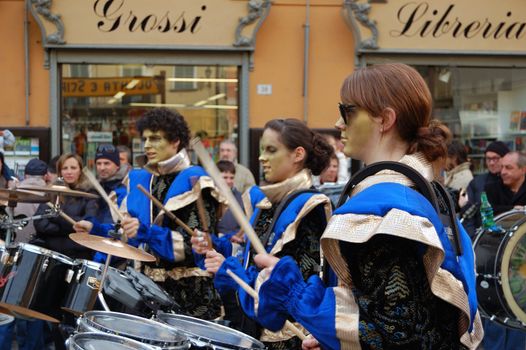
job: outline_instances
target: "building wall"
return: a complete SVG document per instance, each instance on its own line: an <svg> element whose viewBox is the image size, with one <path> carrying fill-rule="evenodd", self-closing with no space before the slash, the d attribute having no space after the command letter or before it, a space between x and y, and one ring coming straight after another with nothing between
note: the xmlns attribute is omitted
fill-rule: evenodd
<svg viewBox="0 0 526 350"><path fill-rule="evenodd" d="M303 76L304 62L304 27L306 20L305 0L275 0L272 5L269 15L258 32L256 40L256 50L254 54L254 69L250 74L250 128L262 127L267 120L276 117L294 117L300 119L304 118ZM342 18L342 0L312 0L310 11L310 40L309 61L308 112L306 118L309 126L317 128L331 128L336 118L340 84L344 77L352 71L354 63L354 54L352 34ZM0 111L0 126L25 126L25 76L24 53L24 0L0 0L0 39L5 48L0 51L0 74L3 78L3 83L0 88L2 107ZM41 35L39 27L33 17L29 14L30 95L29 100L29 127L49 126L49 71L44 68L45 53L41 45ZM258 84L272 84L272 95L257 95L256 90Z"/></svg>
<svg viewBox="0 0 526 350"><path fill-rule="evenodd" d="M2 81L0 88L0 126L26 126L25 117L26 112L25 101L25 72L24 49L24 0L0 0L0 40L3 44L0 53L0 74ZM28 15L29 23L30 90L29 105L29 127L49 127L49 71L44 68L44 51L41 45L41 36L39 26L30 14Z"/></svg>

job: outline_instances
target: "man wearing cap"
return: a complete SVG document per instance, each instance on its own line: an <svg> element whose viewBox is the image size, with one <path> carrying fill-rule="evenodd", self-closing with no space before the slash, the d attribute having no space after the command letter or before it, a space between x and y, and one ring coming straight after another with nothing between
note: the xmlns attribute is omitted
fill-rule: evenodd
<svg viewBox="0 0 526 350"><path fill-rule="evenodd" d="M48 166L44 161L34 158L28 162L24 170L24 179L18 185L18 187L46 187L46 177L48 170ZM29 220L28 224L20 230L16 230L16 242L26 243L30 241L35 232L33 221ZM37 203L18 203L14 210L14 216L22 215L29 217L33 216L38 208L39 204Z"/></svg>
<svg viewBox="0 0 526 350"><path fill-rule="evenodd" d="M111 144L102 144L98 146L95 158L95 162L97 174L97 179L105 191L114 202L119 206L126 195L126 187L123 183L123 181L126 176L127 172L125 168L120 166L119 150ZM103 198L99 198L99 214L96 219L101 223L114 223L109 207Z"/></svg>
<svg viewBox="0 0 526 350"><path fill-rule="evenodd" d="M485 162L488 172L477 176L470 182L467 188L467 194L468 202L463 208L463 212L474 205L480 205L481 199L481 194L490 186L497 184L500 180L500 172L502 168L501 158L508 153L509 149L506 144L500 141L494 141L488 145L485 151ZM463 224L465 228L471 237L474 237L476 229L481 226L481 218L478 209L474 217L466 219Z"/></svg>

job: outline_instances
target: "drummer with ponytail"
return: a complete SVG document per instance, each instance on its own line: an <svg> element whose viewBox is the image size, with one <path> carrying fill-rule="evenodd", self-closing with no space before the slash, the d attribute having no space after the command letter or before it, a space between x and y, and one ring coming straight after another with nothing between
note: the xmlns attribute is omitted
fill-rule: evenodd
<svg viewBox="0 0 526 350"><path fill-rule="evenodd" d="M321 239L321 246L328 269L324 269L324 277L312 276L306 280L293 259L262 254L255 256L255 263L269 276L259 289L258 322L272 330L278 329L291 316L313 335L303 342L303 349L446 349L476 348L483 337L475 290L474 259L469 237L461 227L456 243L463 249L455 250L450 242L436 209L427 198L415 190L412 180L393 170L380 170L354 186L344 204L335 210ZM447 144L452 136L446 126L431 118L432 98L426 83L415 69L401 63L389 63L360 68L344 80L340 92L339 117L335 127L340 130L346 156L362 161L366 165L389 161L400 167L404 165L419 173L424 180L432 181L447 153Z"/></svg>

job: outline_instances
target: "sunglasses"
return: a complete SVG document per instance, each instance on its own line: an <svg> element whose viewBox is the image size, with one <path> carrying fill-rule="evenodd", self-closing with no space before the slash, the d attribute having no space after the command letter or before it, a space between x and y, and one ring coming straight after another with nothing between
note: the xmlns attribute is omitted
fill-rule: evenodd
<svg viewBox="0 0 526 350"><path fill-rule="evenodd" d="M345 124L347 124L348 120L348 116L352 115L356 111L357 107L356 105L340 103L339 102L338 106L341 118L343 119Z"/></svg>
<svg viewBox="0 0 526 350"><path fill-rule="evenodd" d="M98 153L105 152L112 153L116 152L116 149L114 145L110 144L103 144L98 146L96 152Z"/></svg>

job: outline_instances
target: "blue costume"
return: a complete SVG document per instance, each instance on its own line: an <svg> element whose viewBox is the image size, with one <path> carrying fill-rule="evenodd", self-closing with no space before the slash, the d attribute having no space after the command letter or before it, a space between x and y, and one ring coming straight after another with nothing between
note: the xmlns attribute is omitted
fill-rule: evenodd
<svg viewBox="0 0 526 350"><path fill-rule="evenodd" d="M206 213L207 225L214 236L216 223L216 213L219 197L212 180L200 166L191 166L186 151L182 150L173 157L158 164L158 173L153 173L147 164L144 169L134 170L129 173L129 184L128 195L122 204L130 215L139 219L140 225L137 235L130 243L141 244L157 257L157 262L144 264L144 273L170 293L182 310L192 316L207 319L219 318L221 303L219 296L213 287L213 281L210 274L198 268L195 264L191 248L190 236L167 217L136 187L141 184L168 209L191 228L204 229L198 218L196 203L199 194L202 195Z"/></svg>
<svg viewBox="0 0 526 350"><path fill-rule="evenodd" d="M320 269L320 259L319 240L331 213L331 207L330 200L324 195L317 192L307 191L312 185L310 171L305 169L291 178L280 183L262 187L252 187L248 192L250 199L244 198L245 208L255 208L251 220L254 229L269 253L278 256L291 255L301 267L301 271L305 278L318 273ZM216 287L222 294L237 291L240 304L245 312L249 317L254 318L254 300L227 275L226 270L230 269L249 284L258 287L261 276L252 261L253 253L250 249L250 242L247 242L242 264L238 258L230 256L224 262L217 273L214 282ZM290 349L297 348L300 344L299 339L287 331L272 332L267 329L262 329L260 338L269 349ZM291 196L296 190L304 190ZM281 206L281 210L276 209Z"/></svg>
<svg viewBox="0 0 526 350"><path fill-rule="evenodd" d="M355 188L352 198L334 213L320 242L327 261L338 278L337 284L324 283L318 276L312 276L306 282L295 264L290 257L281 258L259 290L259 305L255 311L258 322L271 329L279 329L290 315L313 335L325 349L380 349L384 348L457 349L463 345L473 349L480 343L483 333L477 307L475 290L474 259L469 236L461 229L462 255L457 259L436 211L424 197L409 187L408 179L391 171L383 171L365 180ZM432 179L432 166L419 154L403 157L401 162L413 167L428 179Z"/></svg>

